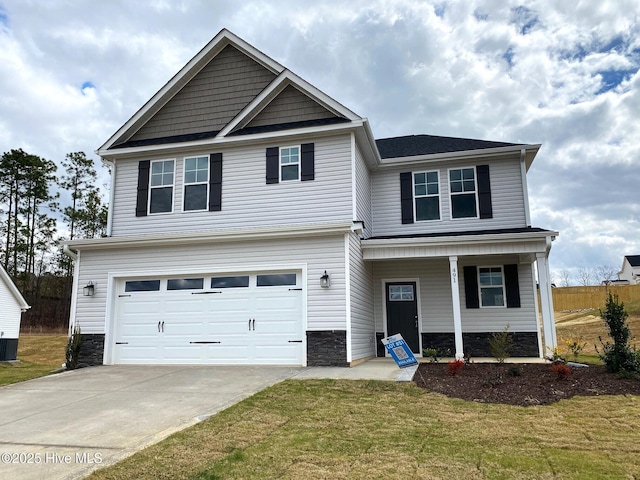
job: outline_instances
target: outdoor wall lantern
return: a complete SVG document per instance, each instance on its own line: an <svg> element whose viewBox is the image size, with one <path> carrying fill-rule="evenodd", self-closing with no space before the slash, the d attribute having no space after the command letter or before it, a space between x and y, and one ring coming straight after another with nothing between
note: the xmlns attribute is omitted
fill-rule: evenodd
<svg viewBox="0 0 640 480"><path fill-rule="evenodd" d="M90 280L87 285L84 287L83 288L83 296L93 296L95 292L95 289L93 284Z"/></svg>
<svg viewBox="0 0 640 480"><path fill-rule="evenodd" d="M323 288L329 288L331 284L330 276L329 275L326 270L325 270L323 275L320 278L320 286Z"/></svg>

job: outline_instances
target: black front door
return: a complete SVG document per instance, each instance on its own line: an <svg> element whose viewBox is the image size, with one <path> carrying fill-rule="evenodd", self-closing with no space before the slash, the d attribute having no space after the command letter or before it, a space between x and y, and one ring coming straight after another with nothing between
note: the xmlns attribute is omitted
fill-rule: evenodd
<svg viewBox="0 0 640 480"><path fill-rule="evenodd" d="M389 336L400 333L414 353L419 354L419 345L418 316L416 286L416 282L391 282L386 284L386 301L387 323L387 332Z"/></svg>

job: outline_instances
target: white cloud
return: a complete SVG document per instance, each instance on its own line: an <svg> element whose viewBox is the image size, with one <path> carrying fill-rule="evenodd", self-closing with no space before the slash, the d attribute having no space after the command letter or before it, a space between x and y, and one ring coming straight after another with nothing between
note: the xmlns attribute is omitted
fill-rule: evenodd
<svg viewBox="0 0 640 480"><path fill-rule="evenodd" d="M636 120L640 107L640 29L637 0L563 2L538 0L524 2L497 0L466 1L366 0L321 2L277 1L117 1L49 2L9 0L0 9L0 149L20 148L59 162L68 151L94 151L224 26L233 31L354 111L370 119L376 137L423 133L544 144L528 176L534 225L561 230L550 257L552 264L570 267L620 262L623 255L640 253L640 202L636 194L640 180L640 125Z"/></svg>

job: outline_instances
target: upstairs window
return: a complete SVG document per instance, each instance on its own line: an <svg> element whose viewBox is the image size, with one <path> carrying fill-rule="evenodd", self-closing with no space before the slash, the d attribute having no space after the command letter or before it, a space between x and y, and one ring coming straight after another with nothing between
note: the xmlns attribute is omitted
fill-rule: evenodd
<svg viewBox="0 0 640 480"><path fill-rule="evenodd" d="M208 156L200 156L202 157L185 158L184 163L184 190L183 211L207 210L208 206L209 161Z"/></svg>
<svg viewBox="0 0 640 480"><path fill-rule="evenodd" d="M505 307L504 280L502 267L479 267L479 282L481 306L484 307Z"/></svg>
<svg viewBox="0 0 640 480"><path fill-rule="evenodd" d="M172 213L173 205L174 172L175 164L175 160L164 160L160 161L151 161L150 188L149 214L162 213Z"/></svg>
<svg viewBox="0 0 640 480"><path fill-rule="evenodd" d="M280 181L299 180L300 178L300 147L297 146L291 147L280 148Z"/></svg>
<svg viewBox="0 0 640 480"><path fill-rule="evenodd" d="M451 211L451 218L477 218L477 191L475 173L475 168L465 168L461 169L455 169L449 170Z"/></svg>
<svg viewBox="0 0 640 480"><path fill-rule="evenodd" d="M416 221L440 220L439 176L437 171L414 173L414 197L415 217Z"/></svg>

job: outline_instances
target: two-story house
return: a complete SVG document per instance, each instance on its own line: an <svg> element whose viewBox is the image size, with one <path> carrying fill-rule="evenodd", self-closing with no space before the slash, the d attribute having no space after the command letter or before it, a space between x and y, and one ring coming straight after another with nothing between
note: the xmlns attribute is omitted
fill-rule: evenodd
<svg viewBox="0 0 640 480"><path fill-rule="evenodd" d="M385 353L379 339L400 332L417 355L426 347L449 349L452 355L489 356L488 336L508 326L515 343L512 355L540 357L556 345L548 266L549 250L557 232L531 227L526 175L540 146L421 135L376 140L367 121L227 30L223 30L96 151L111 170L112 183L107 238L68 241L64 248L76 261L71 326L79 325L83 335L82 361L89 364L246 364L351 365ZM538 321L537 284L540 290L543 336Z"/></svg>
<svg viewBox="0 0 640 480"><path fill-rule="evenodd" d="M630 285L640 284L640 255L628 255L623 258L623 261L621 269L618 273L618 278L621 283L626 281Z"/></svg>

